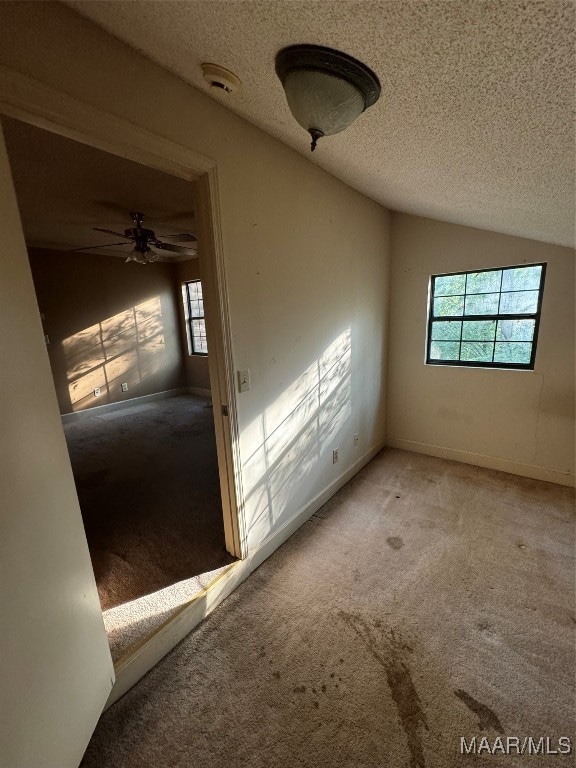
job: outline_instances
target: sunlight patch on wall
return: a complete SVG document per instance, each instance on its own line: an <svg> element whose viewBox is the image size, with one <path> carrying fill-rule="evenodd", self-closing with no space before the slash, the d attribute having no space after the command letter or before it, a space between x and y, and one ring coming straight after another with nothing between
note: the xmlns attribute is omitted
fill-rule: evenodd
<svg viewBox="0 0 576 768"><path fill-rule="evenodd" d="M328 462L338 433L351 414L351 335L348 329L343 333L243 432L243 442L257 446L244 464L247 516L251 522L248 534L251 547L257 546L272 529L314 468L321 462Z"/></svg>
<svg viewBox="0 0 576 768"><path fill-rule="evenodd" d="M108 393L119 391L121 383L127 382L130 389L165 366L165 338L160 296L156 296L105 319L63 340L62 344L66 358L68 387L73 410L78 411L90 406L103 404L109 401ZM102 395L96 399L93 391L99 387Z"/></svg>

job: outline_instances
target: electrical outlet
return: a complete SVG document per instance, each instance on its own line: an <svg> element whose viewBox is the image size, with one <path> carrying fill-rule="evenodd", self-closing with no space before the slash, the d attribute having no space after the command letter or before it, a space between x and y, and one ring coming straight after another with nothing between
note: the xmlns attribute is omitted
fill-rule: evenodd
<svg viewBox="0 0 576 768"><path fill-rule="evenodd" d="M250 390L250 374L248 369L243 371L238 371L238 385L240 393L245 392Z"/></svg>
<svg viewBox="0 0 576 768"><path fill-rule="evenodd" d="M339 449L337 448L336 447L333 451L333 464L337 463L339 458Z"/></svg>
<svg viewBox="0 0 576 768"><path fill-rule="evenodd" d="M121 386L121 391L123 392L127 392L128 390L128 383L122 383Z"/></svg>
<svg viewBox="0 0 576 768"><path fill-rule="evenodd" d="M95 397L99 397L101 394L101 389L99 388L95 388L94 391L94 395Z"/></svg>
<svg viewBox="0 0 576 768"><path fill-rule="evenodd" d="M353 437L353 444L354 446L358 446L359 442L359 433L355 433Z"/></svg>

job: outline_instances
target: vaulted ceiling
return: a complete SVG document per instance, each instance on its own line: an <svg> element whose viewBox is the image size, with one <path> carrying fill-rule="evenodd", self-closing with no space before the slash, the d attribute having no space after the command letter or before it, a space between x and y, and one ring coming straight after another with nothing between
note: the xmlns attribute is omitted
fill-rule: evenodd
<svg viewBox="0 0 576 768"><path fill-rule="evenodd" d="M66 4L142 53L351 185L388 208L564 245L574 245L574 94L576 63L574 53L575 6L572 0L299 0L167 0L143 2L68 0ZM323 140L311 156L307 134L293 120L274 70L274 56L283 46L305 42L335 47L365 62L381 78L382 98L345 132ZM200 63L213 62L232 70L243 82L242 88L230 95L212 91L202 78Z"/></svg>

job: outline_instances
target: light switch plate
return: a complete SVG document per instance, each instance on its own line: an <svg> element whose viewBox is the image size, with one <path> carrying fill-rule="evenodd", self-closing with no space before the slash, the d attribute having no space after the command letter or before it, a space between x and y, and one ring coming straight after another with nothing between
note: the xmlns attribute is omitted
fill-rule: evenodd
<svg viewBox="0 0 576 768"><path fill-rule="evenodd" d="M242 371L238 371L238 382L239 392L246 392L250 390L250 377L249 370L244 370Z"/></svg>

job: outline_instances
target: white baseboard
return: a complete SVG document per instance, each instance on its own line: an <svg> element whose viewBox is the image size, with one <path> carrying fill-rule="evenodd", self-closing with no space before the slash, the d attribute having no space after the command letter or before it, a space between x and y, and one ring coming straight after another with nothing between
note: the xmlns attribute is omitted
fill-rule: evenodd
<svg viewBox="0 0 576 768"><path fill-rule="evenodd" d="M80 411L70 413L62 414L61 419L64 424L84 418L92 415L101 414L118 410L132 406L185 394L189 391L187 387L182 387L169 390L133 398L129 398L117 402L105 404L84 409Z"/></svg>
<svg viewBox="0 0 576 768"><path fill-rule="evenodd" d="M390 436L385 439L387 446L455 461L501 471L534 479L571 487L575 486L575 474L541 466L523 463L507 459L440 446Z"/></svg>
<svg viewBox="0 0 576 768"><path fill-rule="evenodd" d="M211 398L211 391L210 389L195 387L188 387L188 392L202 397Z"/></svg>
<svg viewBox="0 0 576 768"><path fill-rule="evenodd" d="M132 687L207 616L304 523L377 454L385 446L383 441L369 451L297 513L281 528L271 536L253 553L243 560L233 563L202 592L197 595L168 620L152 635L132 649L115 664L116 679L105 708L109 707L128 691Z"/></svg>

